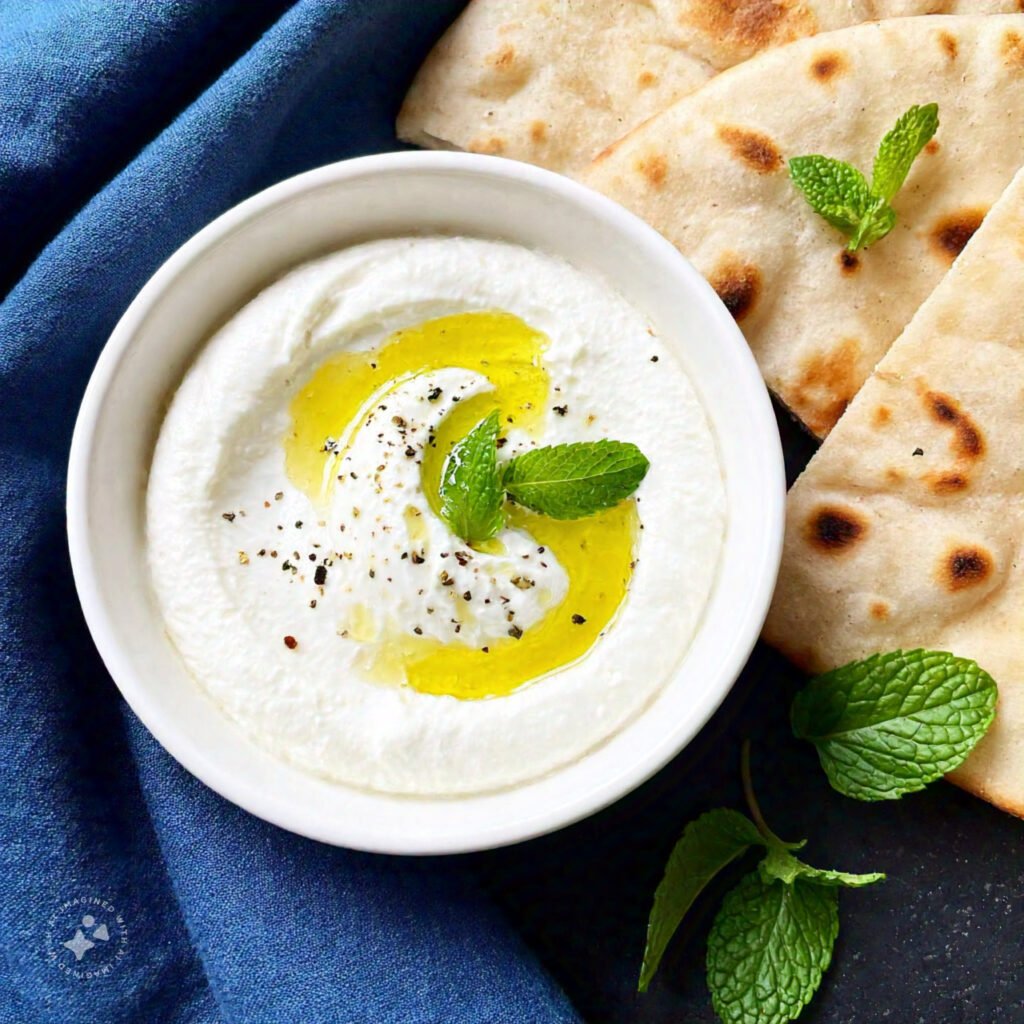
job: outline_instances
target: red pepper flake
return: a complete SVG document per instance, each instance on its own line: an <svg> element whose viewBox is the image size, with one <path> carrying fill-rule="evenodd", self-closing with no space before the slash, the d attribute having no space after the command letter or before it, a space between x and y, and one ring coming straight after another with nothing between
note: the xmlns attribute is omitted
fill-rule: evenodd
<svg viewBox="0 0 1024 1024"><path fill-rule="evenodd" d="M518 626L513 624L508 630L508 635L517 640L521 638L523 634L523 630Z"/></svg>
<svg viewBox="0 0 1024 1024"><path fill-rule="evenodd" d="M417 635L423 635L423 631L421 627L418 626L414 627L413 632Z"/></svg>
<svg viewBox="0 0 1024 1024"><path fill-rule="evenodd" d="M573 623L577 625L581 625L586 622L586 618L578 613L574 613L571 618Z"/></svg>
<svg viewBox="0 0 1024 1024"><path fill-rule="evenodd" d="M657 363L659 361L659 357L657 355L653 355L649 360L653 363Z"/></svg>
<svg viewBox="0 0 1024 1024"><path fill-rule="evenodd" d="M297 648L298 642L294 636L290 635L286 635L283 639L284 644L288 649L293 650Z"/></svg>

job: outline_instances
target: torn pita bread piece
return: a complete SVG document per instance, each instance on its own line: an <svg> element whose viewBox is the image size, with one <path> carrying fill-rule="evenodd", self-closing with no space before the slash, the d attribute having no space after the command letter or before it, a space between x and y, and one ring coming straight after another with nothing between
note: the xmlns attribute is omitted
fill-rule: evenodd
<svg viewBox="0 0 1024 1024"><path fill-rule="evenodd" d="M793 488L788 499L787 534L780 578L764 637L810 672L822 671L877 652L924 647L975 659L1000 685L995 725L951 780L1000 807L1024 817L1024 326L1019 315L1024 287L1024 171L1014 181L951 270L888 353Z"/></svg>
<svg viewBox="0 0 1024 1024"><path fill-rule="evenodd" d="M771 389L819 437L827 434L884 353L944 274L1024 160L1024 14L887 20L806 39L761 55L723 74L620 141L581 176L585 182L629 207L673 242L709 280L741 326ZM870 174L878 142L911 105L937 102L940 125L893 201L898 217L894 231L864 251L845 252L845 237L811 209L788 175L787 158L816 153L846 161Z"/></svg>
<svg viewBox="0 0 1024 1024"><path fill-rule="evenodd" d="M709 78L767 48L818 33L886 16L965 11L983 14L1020 10L1015 0L652 0L473 0L429 55L411 87L396 126L401 139L426 147L499 154L565 172L584 167L607 145L675 100L704 84Z"/></svg>

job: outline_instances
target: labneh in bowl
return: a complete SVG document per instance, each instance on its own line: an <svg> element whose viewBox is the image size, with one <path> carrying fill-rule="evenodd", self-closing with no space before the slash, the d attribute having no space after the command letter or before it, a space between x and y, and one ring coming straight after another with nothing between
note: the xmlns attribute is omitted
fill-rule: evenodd
<svg viewBox="0 0 1024 1024"><path fill-rule="evenodd" d="M314 839L362 850L401 854L457 853L513 843L563 827L615 801L656 772L689 742L728 693L760 633L775 582L783 534L784 479L781 449L771 404L751 353L728 312L705 281L665 239L615 203L567 179L525 164L489 157L443 153L403 153L361 158L323 167L276 185L227 212L182 246L153 276L121 319L104 350L86 392L73 439L68 480L68 532L73 569L86 620L107 667L130 706L170 754L216 792L267 821ZM695 386L715 438L726 491L726 530L714 584L694 639L665 684L639 714L588 754L540 778L505 789L459 797L394 795L355 788L310 774L254 744L189 675L166 630L151 584L146 541L146 488L154 447L170 399L205 341L261 289L303 262L368 240L427 235L454 235L511 242L561 259L608 282L648 319Z"/></svg>

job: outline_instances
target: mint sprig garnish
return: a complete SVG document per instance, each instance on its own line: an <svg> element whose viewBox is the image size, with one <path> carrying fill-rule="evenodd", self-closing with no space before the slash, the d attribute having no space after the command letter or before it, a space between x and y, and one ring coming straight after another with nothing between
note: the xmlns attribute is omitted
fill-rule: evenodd
<svg viewBox="0 0 1024 1024"><path fill-rule="evenodd" d="M891 200L903 185L916 158L935 134L939 125L937 104L931 103L923 106L913 105L899 118L893 128L882 139L874 162L872 174L872 192L887 201Z"/></svg>
<svg viewBox="0 0 1024 1024"><path fill-rule="evenodd" d="M794 734L813 743L832 787L845 795L865 801L893 799L918 790L959 766L987 731L995 715L997 688L993 679L973 661L943 652L919 650L879 654L815 677L792 704L791 719Z"/></svg>
<svg viewBox="0 0 1024 1024"><path fill-rule="evenodd" d="M562 520L583 518L614 506L634 492L648 471L649 462L636 445L612 440L600 440L595 442L582 442L532 449L512 459L506 467L503 479L505 489L518 503L549 517Z"/></svg>
<svg viewBox="0 0 1024 1024"><path fill-rule="evenodd" d="M662 882L658 886L649 919L646 948L638 987L645 992L670 940L690 906L715 875L753 848L764 850L760 863L725 896L708 937L707 980L715 1011L725 1024L780 1024L795 1019L815 993L830 962L838 927L838 887L860 887L885 879L881 873L855 874L811 867L792 855L805 844L784 842L769 829L758 806L750 778L749 744L744 745L742 762L743 783L751 818L730 809L709 811L688 825L670 856Z"/></svg>
<svg viewBox="0 0 1024 1024"><path fill-rule="evenodd" d="M663 878L656 890L648 924L647 938L638 987L641 992L646 990L658 968L666 948L690 906L705 887L720 871L750 848L762 842L762 837L752 822L744 815L734 810L719 809L707 812L688 825L670 855Z"/></svg>
<svg viewBox="0 0 1024 1024"><path fill-rule="evenodd" d="M714 1009L724 1024L781 1024L796 1019L817 990L830 961L839 926L837 890L798 880L792 883L765 879L760 871L752 871L725 897L708 937L707 979Z"/></svg>
<svg viewBox="0 0 1024 1024"><path fill-rule="evenodd" d="M500 429L499 412L494 411L479 423L452 448L443 468L440 487L440 509L442 517L455 533L470 544L486 542L501 529L504 521L503 508L504 496L497 460L497 440Z"/></svg>
<svg viewBox="0 0 1024 1024"><path fill-rule="evenodd" d="M890 203L903 184L917 156L934 135L939 125L937 103L910 107L881 141L874 162L870 186L860 170L846 162L817 154L794 157L788 163L791 178L811 207L829 223L848 236L847 250L851 252L870 245L887 235L895 225L898 216Z"/></svg>
<svg viewBox="0 0 1024 1024"><path fill-rule="evenodd" d="M497 460L497 443L500 430L499 414L495 410L452 448L441 473L440 494L440 515L455 533L470 544L480 544L494 537L504 523L503 507L506 494L520 504L543 515L562 520L583 518L614 506L632 495L646 474L650 464L635 444L610 440L572 443L532 449L510 460L501 470Z"/></svg>

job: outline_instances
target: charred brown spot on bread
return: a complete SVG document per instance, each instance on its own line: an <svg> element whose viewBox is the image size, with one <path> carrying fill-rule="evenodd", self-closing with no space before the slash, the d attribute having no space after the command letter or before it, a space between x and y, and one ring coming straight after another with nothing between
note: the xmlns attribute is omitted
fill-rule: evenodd
<svg viewBox="0 0 1024 1024"><path fill-rule="evenodd" d="M982 223L987 210L979 207L971 207L943 217L931 229L930 238L933 249L940 257L949 263L953 262L970 240Z"/></svg>
<svg viewBox="0 0 1024 1024"><path fill-rule="evenodd" d="M938 571L939 578L947 590L955 592L983 583L991 576L994 570L994 561L991 555L979 546L964 546L952 549L941 562Z"/></svg>
<svg viewBox="0 0 1024 1024"><path fill-rule="evenodd" d="M937 37L940 47L950 60L955 60L958 55L958 40L953 34L945 30L939 30Z"/></svg>
<svg viewBox="0 0 1024 1024"><path fill-rule="evenodd" d="M1024 67L1024 38L1015 30L1009 28L1003 36L1000 45L1000 49L1005 65L1017 68Z"/></svg>
<svg viewBox="0 0 1024 1024"><path fill-rule="evenodd" d="M953 471L925 475L923 479L933 493L940 496L952 495L967 489L970 481L966 475Z"/></svg>
<svg viewBox="0 0 1024 1024"><path fill-rule="evenodd" d="M979 429L969 419L965 418L958 423L954 447L956 454L965 459L980 459L984 453L985 445L983 437Z"/></svg>
<svg viewBox="0 0 1024 1024"><path fill-rule="evenodd" d="M928 391L923 394L923 399L933 418L938 423L951 427L955 431L952 445L955 456L967 460L978 460L985 454L985 442L982 432L973 420L951 396L937 392Z"/></svg>
<svg viewBox="0 0 1024 1024"><path fill-rule="evenodd" d="M642 89L652 87L658 80L658 76L649 70L645 69L638 74L637 81L637 85Z"/></svg>
<svg viewBox="0 0 1024 1024"><path fill-rule="evenodd" d="M781 169L783 165L782 155L772 139L762 133L738 126L720 125L717 129L717 136L730 150L734 157L756 173L763 174L773 173Z"/></svg>
<svg viewBox="0 0 1024 1024"><path fill-rule="evenodd" d="M860 344L853 338L844 338L832 348L805 357L801 364L792 392L792 408L813 432L821 436L827 433L839 419L858 389L861 382L859 371Z"/></svg>
<svg viewBox="0 0 1024 1024"><path fill-rule="evenodd" d="M500 155L505 152L506 145L505 140L499 136L487 136L471 140L467 147L470 152L488 155Z"/></svg>
<svg viewBox="0 0 1024 1024"><path fill-rule="evenodd" d="M547 126L545 122L538 120L534 120L530 126L530 138L533 143L539 144L545 141L547 137Z"/></svg>
<svg viewBox="0 0 1024 1024"><path fill-rule="evenodd" d="M941 147L939 142L933 138L925 145L924 152L928 155L934 155L939 152Z"/></svg>
<svg viewBox="0 0 1024 1024"><path fill-rule="evenodd" d="M757 49L813 34L817 29L816 21L808 11L805 3L792 0L698 0L684 6L685 12L680 15L680 23L692 25L716 37L726 37L748 48Z"/></svg>
<svg viewBox="0 0 1024 1024"><path fill-rule="evenodd" d="M635 163L635 168L653 188L659 188L663 185L667 175L667 161L664 155L660 153L648 153L638 158Z"/></svg>
<svg viewBox="0 0 1024 1024"><path fill-rule="evenodd" d="M886 602L878 600L871 603L869 607L869 613L872 619L879 621L884 621L888 619L890 612L890 607Z"/></svg>
<svg viewBox="0 0 1024 1024"><path fill-rule="evenodd" d="M818 508L811 516L807 523L805 536L809 544L820 552L833 555L845 553L864 537L867 529L866 521L854 510L837 505L826 505Z"/></svg>
<svg viewBox="0 0 1024 1024"><path fill-rule="evenodd" d="M879 428L888 424L892 418L892 411L888 406L880 405L875 408L872 415L872 422L874 426Z"/></svg>
<svg viewBox="0 0 1024 1024"><path fill-rule="evenodd" d="M482 73L475 90L480 96L497 100L508 99L526 85L533 73L533 63L528 55L519 53L510 43L503 43L495 50L484 57L482 63Z"/></svg>
<svg viewBox="0 0 1024 1024"><path fill-rule="evenodd" d="M735 320L740 322L751 313L757 302L762 290L762 280L760 272L756 266L745 262L732 253L722 257L709 276L709 282Z"/></svg>
<svg viewBox="0 0 1024 1024"><path fill-rule="evenodd" d="M905 479L905 474L900 469L893 467L886 468L885 474L886 480L890 483L900 485Z"/></svg>
<svg viewBox="0 0 1024 1024"><path fill-rule="evenodd" d="M860 259L856 254L844 249L840 251L837 258L841 271L845 275L850 276L856 273L860 269L861 263Z"/></svg>
<svg viewBox="0 0 1024 1024"><path fill-rule="evenodd" d="M817 55L810 66L811 77L820 82L828 82L846 70L848 66L846 59L843 55L837 52L828 52Z"/></svg>
<svg viewBox="0 0 1024 1024"><path fill-rule="evenodd" d="M510 69L515 64L516 58L516 53L514 47L510 44L505 43L499 49L485 57L487 63L492 67L502 70Z"/></svg>

